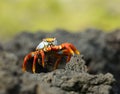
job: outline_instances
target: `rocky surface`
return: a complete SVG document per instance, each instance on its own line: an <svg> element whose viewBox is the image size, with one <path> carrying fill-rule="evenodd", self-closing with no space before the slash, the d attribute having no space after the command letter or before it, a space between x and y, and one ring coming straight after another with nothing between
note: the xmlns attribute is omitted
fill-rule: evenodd
<svg viewBox="0 0 120 94"><path fill-rule="evenodd" d="M83 59L83 56L76 56L72 57L71 61L67 64L66 65L64 69L58 69L54 71L46 73L35 74L27 73L22 73L21 68L17 63L19 60L14 54L5 52L3 51L1 54L0 60L5 62L0 63L1 64L0 69L0 80L1 78L0 87L0 94L78 94L82 93L87 94L109 94L115 91L114 90L112 87L115 81L115 80L112 74L109 73L105 74L91 75L87 73L87 68Z"/></svg>
<svg viewBox="0 0 120 94"><path fill-rule="evenodd" d="M109 33L104 33L99 30L89 29L88 29L84 32L74 33L70 33L64 30L56 30L55 32L51 33L45 33L41 31L36 33L35 34L31 33L24 32L16 36L15 38L4 44L0 44L0 80L1 78L0 85L0 94L119 94L120 92L120 77L119 73L120 69L120 30L116 30L115 32ZM71 61L62 67L62 69L58 69L54 71L46 73L32 74L28 72L23 73L21 69L24 56L31 51L34 51L36 46L38 45L41 40L46 37L55 37L57 38L59 43L66 42L70 42L74 44L80 51L83 55L77 56L72 57ZM86 64L87 66L89 68L86 68Z"/></svg>

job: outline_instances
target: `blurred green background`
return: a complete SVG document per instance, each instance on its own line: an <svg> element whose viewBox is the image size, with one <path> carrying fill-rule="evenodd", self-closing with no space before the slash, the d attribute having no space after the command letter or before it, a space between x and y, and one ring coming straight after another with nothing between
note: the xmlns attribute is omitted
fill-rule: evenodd
<svg viewBox="0 0 120 94"><path fill-rule="evenodd" d="M110 31L116 28L119 28L120 26L119 21L120 23L120 0L0 0L0 40L4 41L4 40L8 39L19 32L27 30L33 32L40 30L51 31L55 30L56 28L60 28L72 31L76 31L92 27L102 29L106 31Z"/></svg>

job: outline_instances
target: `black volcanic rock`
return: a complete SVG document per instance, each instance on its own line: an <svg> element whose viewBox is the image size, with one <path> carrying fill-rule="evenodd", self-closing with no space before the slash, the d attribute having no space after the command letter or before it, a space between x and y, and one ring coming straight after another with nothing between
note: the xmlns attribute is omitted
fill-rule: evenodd
<svg viewBox="0 0 120 94"><path fill-rule="evenodd" d="M52 90L51 92L48 88L45 92L44 90L45 93L50 92L50 94L81 94L81 93L88 94L109 94L113 91L111 86L110 85L114 83L115 80L114 79L112 74L108 73L104 75L103 74L93 75L88 74L86 71L87 70L84 64L84 60L83 60L80 55L79 57L73 57L71 60L66 66L65 70L61 69L54 71L44 75L42 78L39 76L37 76L42 85L39 85L39 88L43 87L43 91L46 87L52 89L53 89L53 92ZM80 69L82 69L78 71L78 69L76 72L76 68ZM43 85L46 83L47 86ZM75 60L77 59L77 61L73 61ZM60 92L56 91L59 90ZM54 88L56 90L54 91ZM41 93L40 91L39 93Z"/></svg>
<svg viewBox="0 0 120 94"><path fill-rule="evenodd" d="M34 74L25 72L24 74L21 69L21 68L22 67L17 64L19 61L19 59L14 54L3 51L0 55L0 61L1 59L0 66L0 79L1 77L0 86L0 93L3 94L44 94L82 94L80 93L89 94L109 94L112 92L114 92L113 94L115 93L114 91L114 87L112 87L112 85L115 81L115 80L112 74L108 73L104 75L105 74L92 75L87 73L87 68L85 64L85 62L82 55L80 55L72 57L72 58L68 64L67 63L64 69L58 69L54 71L46 73Z"/></svg>

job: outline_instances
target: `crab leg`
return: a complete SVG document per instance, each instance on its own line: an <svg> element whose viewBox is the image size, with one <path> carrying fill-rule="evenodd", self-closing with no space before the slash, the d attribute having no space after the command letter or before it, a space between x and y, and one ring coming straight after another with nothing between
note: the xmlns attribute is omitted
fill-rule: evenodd
<svg viewBox="0 0 120 94"><path fill-rule="evenodd" d="M64 47L69 51L67 52L71 54L74 55L74 51L68 46Z"/></svg>
<svg viewBox="0 0 120 94"><path fill-rule="evenodd" d="M80 52L76 49L74 45L70 43L65 43L62 45L66 48L70 49L70 53L71 51L71 50L76 54L80 54Z"/></svg>
<svg viewBox="0 0 120 94"><path fill-rule="evenodd" d="M70 61L71 57L71 55L68 55L67 60L67 62L66 63Z"/></svg>
<svg viewBox="0 0 120 94"><path fill-rule="evenodd" d="M71 53L73 56L75 52L75 54L80 54L80 53L75 47L75 46L70 43L64 43L62 44L57 46L53 46L50 48L49 46L47 49L48 51L52 50L57 51L63 49L68 49L68 53Z"/></svg>
<svg viewBox="0 0 120 94"><path fill-rule="evenodd" d="M22 66L22 70L25 71L26 71L26 68L27 62L29 59L30 58L34 56L34 52L29 53L26 57L25 55L24 61Z"/></svg>
<svg viewBox="0 0 120 94"><path fill-rule="evenodd" d="M45 65L44 60L45 56L44 51L41 50L39 53L41 54L42 62L42 67L46 66Z"/></svg>
<svg viewBox="0 0 120 94"><path fill-rule="evenodd" d="M55 63L54 66L54 70L57 69L58 66L60 62L61 58L59 55L58 58Z"/></svg>
<svg viewBox="0 0 120 94"><path fill-rule="evenodd" d="M70 54L68 49L63 49L65 50L61 50L61 51L57 53L59 54L63 54L67 56L67 58L66 63L70 61L72 55Z"/></svg>
<svg viewBox="0 0 120 94"><path fill-rule="evenodd" d="M34 58L32 68L32 72L35 73L36 66L37 58L38 58L37 54L33 56L35 57Z"/></svg>
<svg viewBox="0 0 120 94"><path fill-rule="evenodd" d="M75 52L74 51L71 47L69 43L65 43L60 45L59 44L59 48L61 46L62 49L66 49L62 51L64 51L64 53L68 53L72 55L74 55Z"/></svg>
<svg viewBox="0 0 120 94"><path fill-rule="evenodd" d="M73 51L77 54L81 54L80 53L75 47L75 46L70 43L69 44L69 45Z"/></svg>

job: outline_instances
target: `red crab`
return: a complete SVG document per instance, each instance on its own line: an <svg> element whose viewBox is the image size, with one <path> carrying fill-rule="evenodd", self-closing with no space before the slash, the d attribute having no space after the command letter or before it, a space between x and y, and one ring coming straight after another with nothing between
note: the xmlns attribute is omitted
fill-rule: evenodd
<svg viewBox="0 0 120 94"><path fill-rule="evenodd" d="M43 41L41 43L39 43L39 45L36 47L36 50L34 52L31 52L25 56L25 58L24 58L23 66L22 66L23 71L26 71L26 68L27 68L27 63L30 63L28 62L30 59L33 58L33 61L32 61L33 63L32 63L32 72L35 73L35 70L36 70L36 64L38 62L44 69L45 65L47 64L45 63L45 57L47 57L48 56L48 54L46 55L46 53L49 53L49 56L52 56L52 58L56 58L57 59L56 62L54 63L53 69L55 70L55 69L57 69L58 65L59 65L60 61L63 56L66 56L67 57L66 62L69 62L69 60L71 59L71 56L73 56L74 54L80 54L80 52L75 48L75 46L72 44L71 43L63 43L63 44L57 45L57 41L56 38L45 38L45 39L43 39ZM49 63L48 61L47 63ZM41 58L41 59L40 58Z"/></svg>

